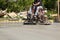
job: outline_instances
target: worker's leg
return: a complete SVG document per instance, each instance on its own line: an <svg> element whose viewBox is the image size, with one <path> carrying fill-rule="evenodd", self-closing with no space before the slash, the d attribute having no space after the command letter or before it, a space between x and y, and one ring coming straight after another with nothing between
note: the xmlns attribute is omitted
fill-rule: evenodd
<svg viewBox="0 0 60 40"><path fill-rule="evenodd" d="M32 14L32 7L30 7L28 13L28 14Z"/></svg>
<svg viewBox="0 0 60 40"><path fill-rule="evenodd" d="M37 15L40 8L44 9L43 8L42 6L38 6L36 11L35 14L36 15Z"/></svg>

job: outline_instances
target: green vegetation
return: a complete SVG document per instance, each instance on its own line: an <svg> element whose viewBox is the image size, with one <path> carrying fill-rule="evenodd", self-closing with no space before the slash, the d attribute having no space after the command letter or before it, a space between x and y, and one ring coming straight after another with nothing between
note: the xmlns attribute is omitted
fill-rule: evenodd
<svg viewBox="0 0 60 40"><path fill-rule="evenodd" d="M9 9L6 11L11 12L12 11L17 12L21 11L28 10L31 5L33 1L34 0L16 0L18 1L9 0L11 1L7 0L0 0L0 9L4 10L7 9ZM54 9L55 10L57 8L55 3L56 3L57 0L42 0L43 4L43 6L47 8L49 10Z"/></svg>

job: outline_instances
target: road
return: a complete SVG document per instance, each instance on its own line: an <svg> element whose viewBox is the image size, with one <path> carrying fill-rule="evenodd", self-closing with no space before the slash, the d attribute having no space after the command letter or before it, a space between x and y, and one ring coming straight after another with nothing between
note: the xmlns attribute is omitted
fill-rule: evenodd
<svg viewBox="0 0 60 40"><path fill-rule="evenodd" d="M60 23L54 23L51 25L23 25L23 24L18 22L14 23L9 22L11 23L5 22L6 23L3 22L1 23L0 24L0 40L60 40Z"/></svg>

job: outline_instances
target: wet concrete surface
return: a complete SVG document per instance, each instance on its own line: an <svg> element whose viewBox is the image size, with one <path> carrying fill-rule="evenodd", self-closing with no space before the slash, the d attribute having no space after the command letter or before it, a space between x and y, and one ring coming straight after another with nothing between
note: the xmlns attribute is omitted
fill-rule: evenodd
<svg viewBox="0 0 60 40"><path fill-rule="evenodd" d="M16 22L12 23L4 22L6 23L3 22L1 23L0 24L0 40L60 40L60 23L54 23L51 25L23 25L23 23Z"/></svg>

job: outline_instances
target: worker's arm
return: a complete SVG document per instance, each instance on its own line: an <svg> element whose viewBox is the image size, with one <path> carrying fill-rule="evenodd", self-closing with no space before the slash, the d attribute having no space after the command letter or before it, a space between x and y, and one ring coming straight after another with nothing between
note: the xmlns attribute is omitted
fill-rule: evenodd
<svg viewBox="0 0 60 40"><path fill-rule="evenodd" d="M40 4L40 2L39 2L35 4L33 3L34 6L36 6Z"/></svg>
<svg viewBox="0 0 60 40"><path fill-rule="evenodd" d="M32 4L36 6L40 4L40 2L39 2L35 4L34 3Z"/></svg>

